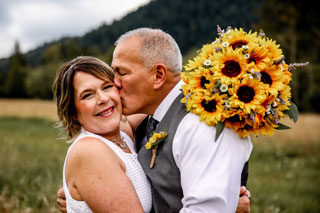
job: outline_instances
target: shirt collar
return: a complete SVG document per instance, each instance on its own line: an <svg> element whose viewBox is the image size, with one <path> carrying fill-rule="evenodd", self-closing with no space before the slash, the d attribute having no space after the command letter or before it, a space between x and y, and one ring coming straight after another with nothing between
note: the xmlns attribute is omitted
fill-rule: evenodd
<svg viewBox="0 0 320 213"><path fill-rule="evenodd" d="M182 80L180 80L175 86L164 99L160 104L155 111L153 115L153 118L160 122L168 110L169 108L176 98L181 92L180 90L182 85L184 84Z"/></svg>

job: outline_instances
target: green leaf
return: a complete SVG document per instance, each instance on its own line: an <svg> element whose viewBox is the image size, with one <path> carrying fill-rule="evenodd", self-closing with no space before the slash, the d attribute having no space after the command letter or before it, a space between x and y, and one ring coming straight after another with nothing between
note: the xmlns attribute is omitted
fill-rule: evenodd
<svg viewBox="0 0 320 213"><path fill-rule="evenodd" d="M290 129L292 128L281 123L277 124L280 126L275 129L279 130L285 130Z"/></svg>
<svg viewBox="0 0 320 213"><path fill-rule="evenodd" d="M219 121L216 126L216 132L215 141L217 141L217 140L223 131L224 127L225 127L224 123Z"/></svg>
<svg viewBox="0 0 320 213"><path fill-rule="evenodd" d="M287 111L286 112L291 120L293 120L295 124L298 120L298 118L299 112L297 106L290 100L291 105L289 106L289 110Z"/></svg>
<svg viewBox="0 0 320 213"><path fill-rule="evenodd" d="M221 86L221 82L219 81L218 81L213 88L214 89L216 89L220 87Z"/></svg>

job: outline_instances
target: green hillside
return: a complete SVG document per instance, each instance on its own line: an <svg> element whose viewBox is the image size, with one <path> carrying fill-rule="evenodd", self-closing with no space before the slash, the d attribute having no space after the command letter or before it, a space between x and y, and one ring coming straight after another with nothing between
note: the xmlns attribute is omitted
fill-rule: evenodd
<svg viewBox="0 0 320 213"><path fill-rule="evenodd" d="M117 37L127 31L139 27L150 27L163 29L169 33L175 38L181 49L185 59L193 56L195 51L204 44L213 40L216 36L217 24L224 28L228 26L235 27L241 27L248 31L263 29L267 36L276 40L283 50L287 63L309 61L310 65L293 73L293 99L301 111L320 111L320 72L316 71L320 69L320 16L308 0L303 1L277 0L215 0L186 0L182 1L162 0L153 0L148 4L130 13L121 19L109 24L105 24L79 37L64 38L44 44L25 54L21 54L18 47L15 54L9 58L0 60L0 97L8 97L51 98L51 83L58 66L64 62L79 55L91 55L96 56L110 63L112 58L113 44ZM25 92L20 94L18 90L13 92L14 85L22 83ZM19 74L23 77L19 79L13 78Z"/></svg>

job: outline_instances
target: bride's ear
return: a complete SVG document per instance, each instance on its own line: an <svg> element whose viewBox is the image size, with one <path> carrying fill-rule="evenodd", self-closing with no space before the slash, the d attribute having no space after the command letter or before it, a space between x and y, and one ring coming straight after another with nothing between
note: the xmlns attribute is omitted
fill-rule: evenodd
<svg viewBox="0 0 320 213"><path fill-rule="evenodd" d="M156 64L154 68L155 69L154 72L154 83L153 87L154 89L158 89L162 87L162 86L165 82L166 81L167 73L168 72L167 68L164 64L158 63L160 64Z"/></svg>

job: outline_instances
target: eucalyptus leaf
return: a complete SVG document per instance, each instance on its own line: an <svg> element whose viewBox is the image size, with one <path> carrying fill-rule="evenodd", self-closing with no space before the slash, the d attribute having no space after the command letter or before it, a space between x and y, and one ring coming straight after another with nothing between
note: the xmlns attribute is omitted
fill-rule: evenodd
<svg viewBox="0 0 320 213"><path fill-rule="evenodd" d="M275 129L280 130L285 130L290 129L292 128L281 123L277 124L280 125Z"/></svg>
<svg viewBox="0 0 320 213"><path fill-rule="evenodd" d="M217 82L213 88L213 89L217 89L218 88L222 85L220 81L218 82Z"/></svg>
<svg viewBox="0 0 320 213"><path fill-rule="evenodd" d="M215 141L217 141L217 140L223 131L224 127L225 127L224 123L219 121L216 126L216 132Z"/></svg>
<svg viewBox="0 0 320 213"><path fill-rule="evenodd" d="M289 106L289 110L286 111L286 112L291 120L292 120L296 123L298 121L298 117L299 113L297 106L290 100L291 105Z"/></svg>

